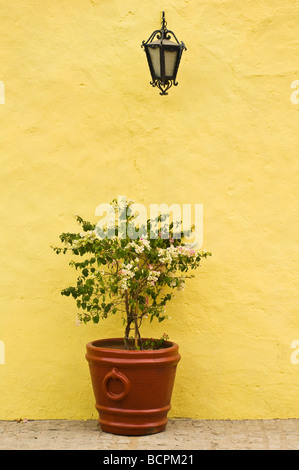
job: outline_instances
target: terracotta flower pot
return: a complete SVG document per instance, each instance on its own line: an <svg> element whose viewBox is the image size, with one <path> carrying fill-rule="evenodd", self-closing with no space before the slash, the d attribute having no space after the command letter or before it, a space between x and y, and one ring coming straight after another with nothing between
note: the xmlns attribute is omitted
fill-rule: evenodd
<svg viewBox="0 0 299 470"><path fill-rule="evenodd" d="M86 357L89 364L93 389L96 401L96 408L99 414L99 422L102 430L113 434L132 435L143 435L161 432L165 429L167 422L167 414L171 407L171 398L175 377L177 363L181 360L178 351L178 345L166 340L164 349L132 351L123 349L123 339L119 338L92 341L86 345L87 352Z"/></svg>

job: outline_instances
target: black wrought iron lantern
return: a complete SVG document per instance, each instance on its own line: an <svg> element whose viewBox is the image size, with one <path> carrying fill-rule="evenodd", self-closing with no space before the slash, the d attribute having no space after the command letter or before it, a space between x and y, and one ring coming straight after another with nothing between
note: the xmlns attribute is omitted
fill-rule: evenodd
<svg viewBox="0 0 299 470"><path fill-rule="evenodd" d="M183 42L180 43L173 32L167 29L167 24L165 20L165 13L163 10L162 15L162 28L153 32L147 41L143 41L141 47L144 47L147 58L152 80L150 83L153 87L157 86L160 90L160 95L168 95L167 91L172 85L177 86L176 78L182 54L186 48Z"/></svg>

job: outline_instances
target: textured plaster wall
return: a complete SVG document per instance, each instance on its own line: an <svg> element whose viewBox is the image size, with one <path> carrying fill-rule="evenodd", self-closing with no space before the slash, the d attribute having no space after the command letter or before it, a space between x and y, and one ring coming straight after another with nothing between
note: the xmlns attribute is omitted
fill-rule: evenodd
<svg viewBox="0 0 299 470"><path fill-rule="evenodd" d="M75 274L68 266L65 258L56 256L51 250L61 232L76 229L74 213L93 220L98 205L122 194L146 205L153 203L204 204L204 248L213 251L213 256L167 310L172 320L144 328L144 334L159 335L165 331L179 344L182 357L178 369L170 416L201 418L299 418L299 366L291 357L291 343L299 338L298 299L298 142L299 104L291 101L292 83L299 78L298 0L252 0L168 1L166 5L159 1L118 0L0 1L1 32L0 79L5 88L5 103L0 105L1 179L1 207L0 336L1 346L0 371L0 419L79 419L96 418L88 368L84 355L86 342L97 338L122 335L122 324L113 317L98 325L76 326L76 308L71 299L60 296L60 290L71 283ZM166 98L149 85L150 77L141 43L160 25L160 13L164 8L169 26L187 46L178 75L179 86L171 89Z"/></svg>

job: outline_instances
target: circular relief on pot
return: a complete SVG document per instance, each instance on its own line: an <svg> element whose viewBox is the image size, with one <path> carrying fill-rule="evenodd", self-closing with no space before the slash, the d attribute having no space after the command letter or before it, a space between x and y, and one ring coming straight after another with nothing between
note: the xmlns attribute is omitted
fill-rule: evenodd
<svg viewBox="0 0 299 470"><path fill-rule="evenodd" d="M113 368L112 371L108 372L104 378L102 385L104 393L112 400L116 401L121 400L126 397L130 390L131 386L129 379L122 373L116 368ZM122 391L117 391L113 390L113 381L115 386L117 382L121 382Z"/></svg>

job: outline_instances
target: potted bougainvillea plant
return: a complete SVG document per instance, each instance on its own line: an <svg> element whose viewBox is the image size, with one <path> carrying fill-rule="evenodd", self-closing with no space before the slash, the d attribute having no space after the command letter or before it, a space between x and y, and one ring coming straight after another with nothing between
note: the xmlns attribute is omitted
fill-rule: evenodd
<svg viewBox="0 0 299 470"><path fill-rule="evenodd" d="M86 356L89 366L100 426L103 431L115 434L132 435L140 435L156 433L165 430L177 365L180 359L177 344L170 340L166 334L159 338L144 338L141 333L141 325L146 321L151 322L155 320L162 321L167 318L166 305L173 297L175 291L183 288L187 278L194 277L189 273L200 266L201 260L212 254L182 242L186 234L176 229L174 222L162 225L167 215L160 215L154 220L149 219L139 226L134 224L138 218L132 209L132 201L121 201L113 200L109 206L115 217L100 225L85 221L79 216L75 216L81 228L77 233L64 233L60 235L61 247L52 247L56 253L70 253L76 257L68 263L79 272L76 285L64 288L60 294L73 297L78 309L78 318L82 323L91 322L97 323L111 315L119 316L124 326L124 334L122 338L102 338L86 344Z"/></svg>

